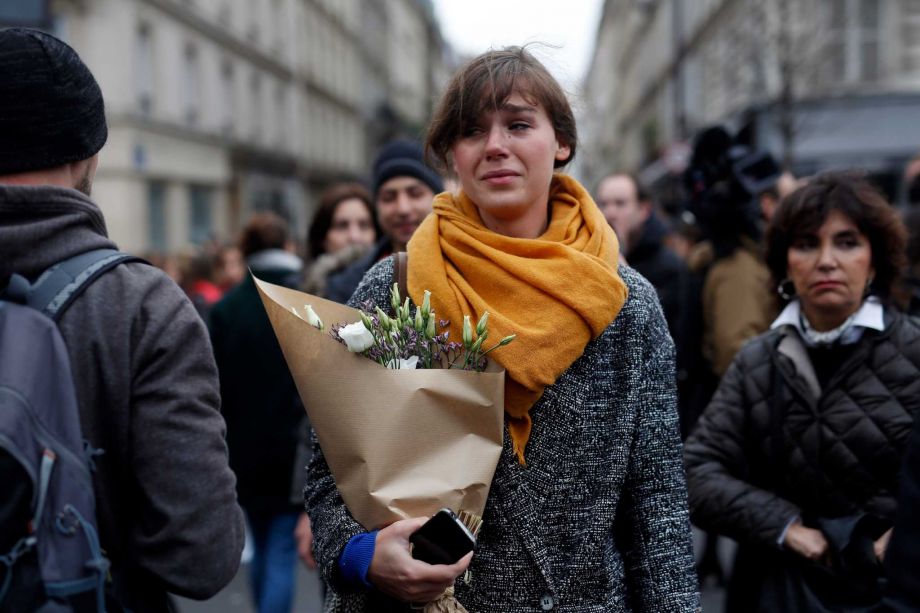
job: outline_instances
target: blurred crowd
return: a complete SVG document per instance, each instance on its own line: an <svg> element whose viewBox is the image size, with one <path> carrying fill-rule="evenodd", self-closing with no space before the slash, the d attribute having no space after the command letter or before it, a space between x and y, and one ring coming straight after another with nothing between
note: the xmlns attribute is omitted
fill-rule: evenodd
<svg viewBox="0 0 920 613"><path fill-rule="evenodd" d="M788 209L812 184L833 192L837 181L892 211L887 225L903 225L909 232L868 236L873 245L905 242L903 274L891 274L883 287L876 281L873 292L889 309L920 316L920 154L905 169L902 190L906 202L896 210L872 185L871 178L857 173L801 178L779 167L769 154L737 142L725 128L717 127L699 133L690 165L680 178L683 201L665 205L632 172L613 172L599 182L592 195L619 239L622 258L653 284L676 347L681 434L686 440L707 408L745 343L767 332L796 294L790 278L777 285L776 274L786 275L785 253L770 269L768 234L783 201ZM221 375L232 467L238 475L241 501L255 526L266 500L275 495L279 501L270 512L288 517L277 537L285 540L288 553L281 574L290 578L296 548L311 566L309 522L300 502L297 467L304 467L307 431L302 407L253 415L251 407L274 395L282 404L297 396L256 297L247 269L259 277L344 303L370 266L396 251L403 251L415 228L430 211L433 197L444 188L444 181L427 163L418 143L399 139L382 148L366 183L332 184L322 195L308 228L289 228L283 219L271 213L255 213L237 243L212 243L180 256L148 256L183 288L211 329ZM697 555L700 578L724 585L737 572L719 556L719 533L744 541L746 536L707 518L700 521L709 531ZM253 368L274 353L274 376L252 377ZM833 359L821 387L845 364ZM813 217L791 218L787 210L783 223L815 223ZM267 548L262 529L255 529L257 552ZM895 471L873 476L880 484L895 479ZM696 501L707 488L705 478L690 495ZM265 475L287 475L271 487ZM274 466L264 448L280 452ZM248 293L249 305L241 308L238 294ZM700 439L688 447L690 454L700 453ZM690 471L691 489L702 478ZM728 610L749 610L737 601ZM251 496L246 496L251 484L259 484ZM761 593L744 585L748 596ZM742 453L732 461L748 462Z"/></svg>
<svg viewBox="0 0 920 613"><path fill-rule="evenodd" d="M52 302L57 355L74 370L70 393L81 412L83 472L92 471L98 523L65 525L64 513L41 528L86 535L94 557L74 571L91 576L51 591L38 566L61 560L33 552L45 489L35 497L19 452L0 448L0 474L23 485L0 504L0 519L20 531L2 534L0 611L27 610L72 596L94 601L85 610L102 610L107 599L139 612L171 610L170 592L207 599L237 573L245 523L253 552L248 570L254 606L262 613L291 611L297 560L323 572L335 610L406 610L409 602L433 600L448 587L473 602L551 611L562 600L645 610L694 610L698 605L687 516L708 535L696 555L698 578L726 584L725 611L920 611L920 375L920 155L907 165L900 194L882 194L867 175L852 169L799 178L721 126L696 134L692 156L675 189L643 185L636 175L615 168L590 191L559 171L576 153L574 117L561 88L538 61L520 47L487 52L464 66L448 87L426 145L402 138L382 145L364 182L333 184L323 192L309 226L298 229L273 212L255 210L234 242L215 241L183 254L146 254L167 275L131 257L103 270L60 268L91 252L118 253L89 194L107 129L100 89L74 51L46 33L13 28L0 31L0 144L0 324L50 277L72 275ZM462 580L470 554L451 565L425 565L410 558L408 534L428 518L407 518L368 533L349 516L326 465L252 277L343 303L391 286L382 261L407 250L426 280L463 279L465 301L484 287L515 327L534 302L558 314L516 338L517 363L504 363L508 385L505 447L496 471L477 563L477 583ZM532 493L552 501L542 508L560 533L548 535L541 520L526 517L513 535L504 515L524 515ZM723 565L717 541L725 536L739 543L733 564ZM462 106L469 75L477 75L477 105ZM428 160L451 161L457 177L443 177ZM315 541L310 516L328 522ZM513 287L527 299L505 296L494 288ZM35 339L3 350L26 353ZM55 454L39 453L45 471ZM525 560L524 545L543 554Z"/></svg>

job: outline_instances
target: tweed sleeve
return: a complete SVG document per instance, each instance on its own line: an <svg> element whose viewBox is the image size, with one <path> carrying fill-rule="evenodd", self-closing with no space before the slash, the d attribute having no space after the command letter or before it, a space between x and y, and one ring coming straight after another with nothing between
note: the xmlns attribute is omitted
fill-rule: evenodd
<svg viewBox="0 0 920 613"><path fill-rule="evenodd" d="M637 389L633 397L637 403L636 429L629 467L617 520L617 530L624 543L627 582L633 607L637 611L697 611L700 605L692 548L685 481L682 464L676 404L673 343L668 334L660 308L652 302L648 310L651 315L641 331L636 352L641 358L635 383Z"/></svg>
<svg viewBox="0 0 920 613"><path fill-rule="evenodd" d="M757 542L770 547L776 547L780 536L790 520L801 512L794 504L751 483L747 477L751 463L750 453L755 443L748 433L752 431L746 424L752 401L745 392L744 382L752 380L752 368L770 368L770 362L759 349L759 344L755 341L738 354L721 381L718 389L686 443L685 459L690 495L690 505L694 522L702 528L715 531L740 541Z"/></svg>
<svg viewBox="0 0 920 613"><path fill-rule="evenodd" d="M309 465L307 482L304 492L305 505L311 519L314 538L314 554L323 577L338 594L358 589L342 579L338 563L342 550L351 538L366 531L350 514L336 486L334 479L315 435L313 439L313 457ZM386 306L390 279L392 275L392 262L388 259L377 264L368 271L349 302L350 306L358 307L365 301Z"/></svg>

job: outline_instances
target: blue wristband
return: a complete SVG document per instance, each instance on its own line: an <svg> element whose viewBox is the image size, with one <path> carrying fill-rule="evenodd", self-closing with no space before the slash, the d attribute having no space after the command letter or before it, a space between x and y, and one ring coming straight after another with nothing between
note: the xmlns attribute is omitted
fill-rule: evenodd
<svg viewBox="0 0 920 613"><path fill-rule="evenodd" d="M339 559L339 568L345 581L353 585L359 585L369 588L373 586L367 581L367 575L375 550L375 541L378 531L373 531L356 535L349 540L342 552Z"/></svg>

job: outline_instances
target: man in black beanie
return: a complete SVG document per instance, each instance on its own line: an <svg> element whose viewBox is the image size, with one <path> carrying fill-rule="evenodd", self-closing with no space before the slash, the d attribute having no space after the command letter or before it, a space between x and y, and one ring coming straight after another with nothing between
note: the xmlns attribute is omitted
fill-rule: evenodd
<svg viewBox="0 0 920 613"><path fill-rule="evenodd" d="M432 203L435 195L443 190L443 180L425 161L422 147L414 141L399 139L387 143L379 152L373 166L372 184L378 221L384 236L368 254L340 272L329 277L327 281L326 294L329 299L344 303L348 300L369 268L378 261L393 253L406 250L407 243L424 218L432 211Z"/></svg>
<svg viewBox="0 0 920 613"><path fill-rule="evenodd" d="M236 501L235 478L228 465L216 367L205 327L183 292L161 271L140 261L118 264L89 285L57 322L69 354L84 443L93 456L93 484L100 544L112 565L105 589L107 599L137 613L171 611L168 592L199 599L210 597L230 581L237 571L244 539L243 514ZM32 29L0 29L0 285L14 273L32 282L55 263L89 251L117 247L108 237L102 211L89 199L100 150L107 138L103 99L95 79L73 49L52 36ZM38 610L39 604L29 596L18 562L10 570L0 566L0 580L12 579L0 610Z"/></svg>

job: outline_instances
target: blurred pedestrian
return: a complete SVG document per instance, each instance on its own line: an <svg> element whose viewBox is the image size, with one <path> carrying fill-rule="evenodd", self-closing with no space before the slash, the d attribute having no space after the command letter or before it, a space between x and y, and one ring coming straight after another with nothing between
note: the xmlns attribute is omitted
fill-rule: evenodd
<svg viewBox="0 0 920 613"><path fill-rule="evenodd" d="M208 323L211 310L216 303L221 299L223 292L215 282L215 255L202 248L194 247L186 250L179 255L180 279L180 285L186 293L205 323Z"/></svg>
<svg viewBox="0 0 920 613"><path fill-rule="evenodd" d="M920 206L912 206L906 209L902 209L902 217L908 232L907 255L907 270L900 288L898 298L907 313L914 316L920 316Z"/></svg>
<svg viewBox="0 0 920 613"><path fill-rule="evenodd" d="M517 47L483 53L462 67L450 82L429 126L428 148L443 166L451 160L462 187L458 194L442 193L435 200L434 211L413 236L408 248L408 292L417 305L428 288L433 311L451 322L453 338L466 315L475 321L488 310L490 334L499 339L515 331L516 340L492 355L507 371L505 403L507 434L486 504L483 527L474 551L453 565L428 565L410 556L408 537L428 518L405 518L370 534L353 519L342 500L320 448L316 448L305 498L315 523L316 551L321 570L338 595L334 611L408 611L410 602L430 602L450 586L467 610L518 613L534 611L696 611L699 605L680 459L673 372L673 347L652 286L632 269L618 265L618 240L589 194L573 179L556 171L574 158L577 142L574 116L560 85L528 51ZM392 257L371 268L350 301L353 306L366 300L386 308L394 269ZM469 566L472 581L458 579Z"/></svg>
<svg viewBox="0 0 920 613"><path fill-rule="evenodd" d="M662 307L672 337L677 344L681 338L681 315L683 311L687 270L686 264L664 243L669 229L655 211L650 195L635 176L625 173L615 173L603 179L597 189L597 202L607 221L617 234L626 261L649 281L655 289Z"/></svg>
<svg viewBox="0 0 920 613"><path fill-rule="evenodd" d="M736 143L724 129L716 127L703 131L696 139L692 161L687 171L687 180L692 196L692 209L705 234L706 242L697 246L691 256L692 267L703 280L701 294L703 323L701 345L702 355L716 381L724 374L735 354L747 340L767 330L777 313L775 294L770 289L770 274L765 263L761 244L763 221L758 195L779 178L779 172L764 171L764 175L751 180L739 170L740 163L754 158L765 161L768 157L753 151L739 153L745 149ZM772 164L762 163L749 166L770 168Z"/></svg>
<svg viewBox="0 0 920 613"><path fill-rule="evenodd" d="M920 206L920 154L916 154L907 163L904 170L901 187L902 197L902 203L910 207Z"/></svg>
<svg viewBox="0 0 920 613"><path fill-rule="evenodd" d="M895 211L861 176L830 173L815 178L783 201L776 213L767 238L767 259L779 292L789 301L770 331L749 342L735 358L685 447L692 516L697 525L737 539L741 543L727 598L727 611L868 611L879 603L880 558L895 515L899 468L920 401L920 324L885 304L904 263L905 231Z"/></svg>
<svg viewBox="0 0 920 613"><path fill-rule="evenodd" d="M289 613L293 602L297 553L295 530L303 514L302 491L306 459L297 457L298 445L305 435L306 415L252 277L248 276L213 307L211 315L211 336L219 372L231 466L236 474L239 499L245 511L253 541L254 553L249 569L252 595L258 613ZM293 288L298 286L302 276L302 260L293 253L295 247L290 238L287 223L274 213L264 212L253 216L242 231L240 249L252 274L264 281ZM310 530L308 523L300 529Z"/></svg>
<svg viewBox="0 0 920 613"><path fill-rule="evenodd" d="M678 383L678 400L682 437L685 437L695 416L688 412L684 391L687 387L680 385L689 377L685 339L686 335L684 315L688 312L687 306L689 276L686 263L666 245L669 228L655 210L649 193L640 183L637 177L627 173L615 173L603 179L597 189L597 204L620 240L621 249L628 263L648 280L656 290L670 333L676 347L676 368Z"/></svg>
<svg viewBox="0 0 920 613"><path fill-rule="evenodd" d="M242 253L237 245L229 244L219 245L216 251L213 278L214 282L221 294L221 296L241 282L247 273Z"/></svg>
<svg viewBox="0 0 920 613"><path fill-rule="evenodd" d="M409 240L422 221L431 212L434 195L443 190L443 179L425 161L421 146L414 141L398 139L387 143L379 152L373 166L373 194L378 222L383 235L366 255L340 272L329 276L326 285L326 297L338 302L346 302L371 266L393 253L404 251Z"/></svg>
<svg viewBox="0 0 920 613"><path fill-rule="evenodd" d="M345 269L366 254L377 241L380 232L370 194L363 186L357 183L340 183L327 188L320 196L319 205L308 230L308 253L310 260L309 270L304 283L304 291L323 297L327 296L326 288L327 278Z"/></svg>
<svg viewBox="0 0 920 613"><path fill-rule="evenodd" d="M69 354L81 425L95 497L98 544L112 565L108 571L101 565L109 609L160 613L173 610L167 593L205 600L235 577L244 540L243 515L236 501L233 475L228 466L217 374L205 327L188 299L168 276L153 266L137 262L120 264L99 277L80 294L56 323ZM102 95L94 77L71 47L41 31L16 28L0 30L0 280L15 272L33 282L52 265L77 255L116 245L108 238L103 214L90 197L100 151L108 136ZM16 572L1 607L5 611L72 610L53 595L21 585ZM65 531L69 520L61 515L58 527ZM9 504L6 480L1 506Z"/></svg>
<svg viewBox="0 0 920 613"><path fill-rule="evenodd" d="M771 221L775 211L781 201L801 185L805 182L799 180L789 171L783 171L772 185L768 187L759 194L759 201L761 214L765 223L769 223Z"/></svg>
<svg viewBox="0 0 920 613"><path fill-rule="evenodd" d="M900 490L895 524L884 557L887 578L885 602L892 613L916 613L920 612L920 539L920 419L915 418L913 431L906 453L900 481Z"/></svg>

